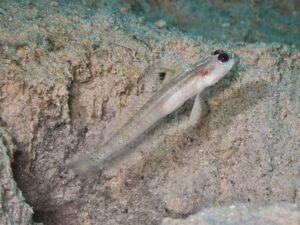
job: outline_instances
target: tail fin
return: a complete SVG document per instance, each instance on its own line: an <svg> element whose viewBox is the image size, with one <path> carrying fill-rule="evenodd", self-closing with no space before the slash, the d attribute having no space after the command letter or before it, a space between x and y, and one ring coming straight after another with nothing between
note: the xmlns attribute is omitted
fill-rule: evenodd
<svg viewBox="0 0 300 225"><path fill-rule="evenodd" d="M100 173L104 166L100 165L102 164L93 160L92 159L91 155L87 155L89 156L84 156L84 158L82 158L78 159L66 164L66 166L67 168L72 170L73 172L81 177L86 178L94 174Z"/></svg>

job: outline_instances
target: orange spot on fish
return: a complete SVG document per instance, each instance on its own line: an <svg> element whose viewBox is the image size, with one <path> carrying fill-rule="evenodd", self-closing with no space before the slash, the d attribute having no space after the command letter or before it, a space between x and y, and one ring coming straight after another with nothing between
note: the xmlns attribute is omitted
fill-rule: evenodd
<svg viewBox="0 0 300 225"><path fill-rule="evenodd" d="M213 69L213 66L208 66L210 67L206 67L200 70L197 74L202 77L204 77L210 74L210 73Z"/></svg>

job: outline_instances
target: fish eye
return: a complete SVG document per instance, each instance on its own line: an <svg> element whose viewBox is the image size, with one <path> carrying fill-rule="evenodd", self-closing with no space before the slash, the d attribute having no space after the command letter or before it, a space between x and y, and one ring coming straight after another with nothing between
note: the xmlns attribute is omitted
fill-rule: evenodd
<svg viewBox="0 0 300 225"><path fill-rule="evenodd" d="M224 51L220 49L216 50L213 52L213 55L217 55L223 53L224 53Z"/></svg>
<svg viewBox="0 0 300 225"><path fill-rule="evenodd" d="M227 62L228 62L229 58L229 55L227 53L223 52L222 53L218 55L218 60L222 62L222 63Z"/></svg>

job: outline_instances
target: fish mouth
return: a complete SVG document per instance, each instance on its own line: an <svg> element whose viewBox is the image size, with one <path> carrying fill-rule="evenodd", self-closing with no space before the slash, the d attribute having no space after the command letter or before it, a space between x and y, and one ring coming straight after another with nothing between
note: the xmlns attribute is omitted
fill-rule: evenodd
<svg viewBox="0 0 300 225"><path fill-rule="evenodd" d="M236 54L232 52L227 52L228 55L229 53L230 58L234 60L236 64L237 63L239 62L239 58L238 58L237 54Z"/></svg>

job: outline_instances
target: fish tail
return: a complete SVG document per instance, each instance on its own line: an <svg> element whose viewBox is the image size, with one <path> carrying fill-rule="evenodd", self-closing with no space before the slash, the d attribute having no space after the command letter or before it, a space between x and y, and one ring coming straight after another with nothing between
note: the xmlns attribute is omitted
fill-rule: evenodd
<svg viewBox="0 0 300 225"><path fill-rule="evenodd" d="M92 155L88 155L83 158L78 159L69 163L68 162L66 166L69 170L70 168L73 172L81 177L87 177L93 174L95 174L100 173L104 166L101 162L93 160Z"/></svg>

